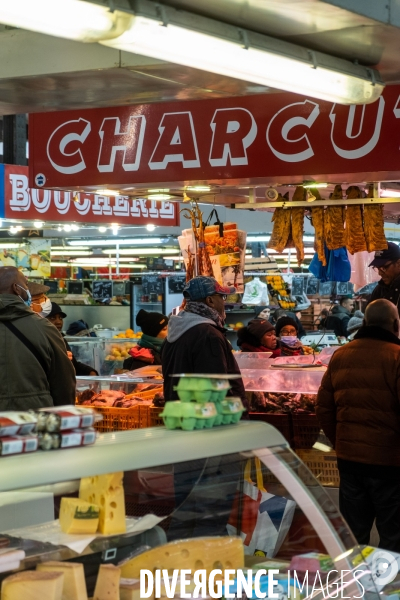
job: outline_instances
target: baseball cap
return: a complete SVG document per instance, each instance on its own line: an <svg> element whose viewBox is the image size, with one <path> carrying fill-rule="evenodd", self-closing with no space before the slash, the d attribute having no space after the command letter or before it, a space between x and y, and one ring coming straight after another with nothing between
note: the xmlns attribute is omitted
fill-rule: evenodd
<svg viewBox="0 0 400 600"><path fill-rule="evenodd" d="M236 289L233 287L227 287L221 286L214 277L198 276L187 282L183 290L184 297L194 301L203 299L209 296L218 294L221 295L227 295L235 293Z"/></svg>
<svg viewBox="0 0 400 600"><path fill-rule="evenodd" d="M375 256L373 261L367 266L371 267L372 266L381 267L390 261L395 261L400 259L400 248L397 244L392 242L388 242L388 248L384 250L379 250L375 252Z"/></svg>
<svg viewBox="0 0 400 600"><path fill-rule="evenodd" d="M67 317L66 313L63 312L61 308L57 303L53 302L51 302L51 311L47 317L48 318L56 316L58 313L63 319Z"/></svg>
<svg viewBox="0 0 400 600"><path fill-rule="evenodd" d="M41 284L31 281L27 281L27 285L30 292L32 296L37 296L41 294L46 294L50 289L50 287L46 285Z"/></svg>

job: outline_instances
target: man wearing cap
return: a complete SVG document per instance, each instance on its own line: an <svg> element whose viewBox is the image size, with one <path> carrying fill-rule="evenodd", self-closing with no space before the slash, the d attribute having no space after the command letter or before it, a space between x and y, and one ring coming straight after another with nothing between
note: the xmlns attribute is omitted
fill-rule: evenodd
<svg viewBox="0 0 400 600"><path fill-rule="evenodd" d="M381 298L386 299L393 303L399 310L400 298L400 247L395 243L389 241L387 250L376 251L374 260L368 265L378 272L381 278L371 295L371 302Z"/></svg>
<svg viewBox="0 0 400 600"><path fill-rule="evenodd" d="M75 400L75 372L67 355L64 342L57 330L45 319L31 311L31 296L26 279L23 274L14 267L0 267L0 410L27 410L58 405L73 404Z"/></svg>
<svg viewBox="0 0 400 600"><path fill-rule="evenodd" d="M178 383L178 379L169 376L177 373L240 374L239 368L234 357L230 343L226 339L224 327L225 317L224 301L227 295L235 292L235 288L223 287L212 277L199 276L186 283L183 293L186 300L186 307L176 316L170 316L168 334L162 349L162 367L164 379L164 392L165 400L177 400L178 396L173 388ZM232 379L230 396L240 397L245 405L247 404L242 379Z"/></svg>
<svg viewBox="0 0 400 600"><path fill-rule="evenodd" d="M76 375L81 376L97 376L98 372L91 366L76 360L67 341L64 340L66 347L66 349L72 362L72 364L75 369ZM63 321L67 316L67 314L63 312L60 306L56 302L51 302L51 308L50 312L47 316L47 318L57 329L64 338L64 334L62 332L63 325Z"/></svg>
<svg viewBox="0 0 400 600"><path fill-rule="evenodd" d="M32 298L31 309L36 313L43 317L47 317L51 310L51 301L46 295L50 288L50 287L45 285L30 281L28 281L27 284Z"/></svg>

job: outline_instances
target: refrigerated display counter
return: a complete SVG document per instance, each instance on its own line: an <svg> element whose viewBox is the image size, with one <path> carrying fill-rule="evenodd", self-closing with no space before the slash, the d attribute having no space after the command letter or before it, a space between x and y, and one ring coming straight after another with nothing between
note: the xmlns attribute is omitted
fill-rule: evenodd
<svg viewBox="0 0 400 600"><path fill-rule="evenodd" d="M370 552L359 548L347 525L324 489L307 469L279 432L266 423L242 422L237 425L192 432L172 431L161 428L102 434L94 446L2 458L2 476L0 480L0 493L13 492L16 506L20 495L48 493L53 497L56 517L61 496L77 497L81 478L91 478L108 473L123 472L126 524L127 533L85 536L59 535L59 521L54 520L40 524L25 523L23 527L1 528L1 537L9 541L9 549L22 549L26 556L21 560L20 569L33 569L39 563L51 560L70 560L83 564L89 596L91 596L100 564L118 564L122 561L168 542L220 536L222 540L239 537L243 541L244 559L240 568L273 559L286 579L291 564L304 565L305 556L324 554L324 562L333 570L365 570L365 579L371 571L367 563ZM360 586L352 574L346 586L347 597L359 596ZM228 549L216 556L214 568L223 563L228 568L230 557ZM200 569L205 559L198 547L192 558L194 569ZM377 593L376 585L370 581L370 598ZM175 569L183 568L178 559ZM253 520L255 504L258 517Z"/></svg>

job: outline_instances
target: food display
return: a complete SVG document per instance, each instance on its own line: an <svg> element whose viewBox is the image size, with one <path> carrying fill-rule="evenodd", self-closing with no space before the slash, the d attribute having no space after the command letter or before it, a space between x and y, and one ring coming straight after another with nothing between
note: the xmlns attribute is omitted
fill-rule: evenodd
<svg viewBox="0 0 400 600"><path fill-rule="evenodd" d="M286 248L295 248L296 250L298 264L300 267L304 259L304 243L303 239L304 227L304 218L305 210L303 206L298 208L276 208L272 219L273 225L273 231L269 242L268 247L275 250L280 253ZM306 190L301 186L297 186L291 201L305 201L306 197ZM284 197L281 196L277 199L283 201L288 200L288 195Z"/></svg>
<svg viewBox="0 0 400 600"><path fill-rule="evenodd" d="M159 415L163 418L165 426L169 429L175 429L180 428L186 430L209 428L215 426L236 423L240 420L244 408L240 398L225 398L230 386L227 376L199 375L184 374L178 375L181 379L175 388L180 400L167 402L163 412Z"/></svg>
<svg viewBox="0 0 400 600"><path fill-rule="evenodd" d="M296 304L295 300L291 298L289 285L286 283L281 275L271 275L266 277L267 281L269 292L272 298L277 301L281 308L287 309L289 310L295 308Z"/></svg>
<svg viewBox="0 0 400 600"><path fill-rule="evenodd" d="M81 479L79 493L80 499L99 507L99 512L98 531L106 535L126 533L125 508L125 499L123 483L123 472L114 473L85 478Z"/></svg>
<svg viewBox="0 0 400 600"><path fill-rule="evenodd" d="M110 565L100 565L99 573L98 573L94 595L93 600L120 600L119 588L121 573L121 568L108 564Z"/></svg>
<svg viewBox="0 0 400 600"><path fill-rule="evenodd" d="M309 414L315 414L315 406L316 396L312 394L288 393L281 393L263 392L260 391L256 392L252 392L249 409L255 412L282 413Z"/></svg>
<svg viewBox="0 0 400 600"><path fill-rule="evenodd" d="M96 440L97 434L95 428L86 428L84 429L75 429L56 433L40 432L38 433L39 447L43 450L52 450L69 448L79 446L86 446L94 444Z"/></svg>
<svg viewBox="0 0 400 600"><path fill-rule="evenodd" d="M65 497L61 499L60 512L60 524L61 530L65 533L70 534L97 533L99 522L99 506L95 504L85 501L79 498L69 498Z"/></svg>
<svg viewBox="0 0 400 600"><path fill-rule="evenodd" d="M140 339L142 336L142 332L135 333L131 328L129 328L124 331L126 332L122 332L113 336L113 339L123 338L124 339Z"/></svg>
<svg viewBox="0 0 400 600"><path fill-rule="evenodd" d="M37 571L54 573L55 572L60 572L64 574L62 593L62 600L87 600L87 594L85 578L83 566L81 563L62 561L48 561L50 562L40 563L36 566Z"/></svg>
<svg viewBox="0 0 400 600"><path fill-rule="evenodd" d="M331 205L326 208L324 216L324 232L326 245L329 250L333 250L341 247L345 245L345 231L344 227L345 217L345 207L341 205L339 206L335 206ZM343 200L343 191L341 185L336 185L331 197L332 200Z"/></svg>
<svg viewBox="0 0 400 600"><path fill-rule="evenodd" d="M64 576L63 572L29 571L24 571L10 576L3 580L1 587L1 596L2 600L62 600L62 595Z"/></svg>

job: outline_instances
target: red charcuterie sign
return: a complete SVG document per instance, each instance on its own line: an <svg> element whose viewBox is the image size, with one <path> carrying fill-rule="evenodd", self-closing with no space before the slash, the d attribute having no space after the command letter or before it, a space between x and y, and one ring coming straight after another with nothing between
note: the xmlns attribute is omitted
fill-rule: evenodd
<svg viewBox="0 0 400 600"><path fill-rule="evenodd" d="M330 180L349 181L388 179L400 171L400 86L389 86L376 102L368 105L344 106L286 93L170 103L113 107L30 115L30 186L67 190L117 186L123 194L124 188L152 186L181 185L191 182L239 183L276 182L285 183L329 176Z"/></svg>

